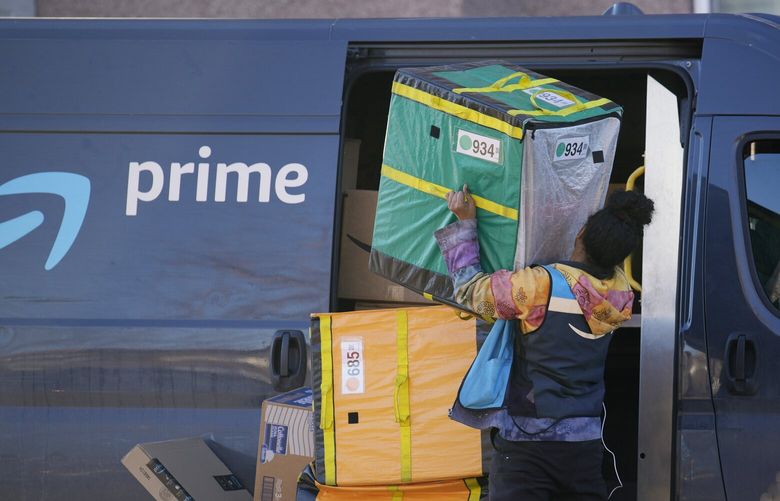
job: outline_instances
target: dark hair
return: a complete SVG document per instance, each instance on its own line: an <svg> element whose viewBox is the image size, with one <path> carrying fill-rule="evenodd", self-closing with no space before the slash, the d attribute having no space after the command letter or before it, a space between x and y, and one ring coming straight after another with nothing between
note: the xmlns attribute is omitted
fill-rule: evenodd
<svg viewBox="0 0 780 501"><path fill-rule="evenodd" d="M617 191L612 194L607 201L605 207L589 217L584 227L583 242L588 259L597 266L606 269L612 269L623 261L639 244L641 240L644 226L648 224L651 220L654 209L653 201L642 194L634 191Z"/></svg>

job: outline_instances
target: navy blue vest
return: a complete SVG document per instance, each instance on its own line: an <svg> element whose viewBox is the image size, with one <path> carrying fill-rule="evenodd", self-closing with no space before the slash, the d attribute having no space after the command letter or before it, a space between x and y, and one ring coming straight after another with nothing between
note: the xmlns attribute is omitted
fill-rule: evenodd
<svg viewBox="0 0 780 501"><path fill-rule="evenodd" d="M506 407L510 415L520 416L558 418L581 416L597 416L601 414L604 391L604 369L611 333L599 336L593 335L570 288L562 274L551 266L544 266L551 278L551 293L545 318L541 326L535 331L529 334L518 333L516 337L515 355Z"/></svg>

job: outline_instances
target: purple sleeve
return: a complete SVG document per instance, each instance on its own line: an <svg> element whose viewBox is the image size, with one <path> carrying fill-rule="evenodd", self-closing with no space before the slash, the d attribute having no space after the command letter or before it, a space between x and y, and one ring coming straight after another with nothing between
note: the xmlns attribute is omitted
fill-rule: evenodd
<svg viewBox="0 0 780 501"><path fill-rule="evenodd" d="M435 232L435 237L443 255L447 268L453 280L456 289L476 274L482 271L479 259L479 245L477 235L477 219L469 219L453 223Z"/></svg>

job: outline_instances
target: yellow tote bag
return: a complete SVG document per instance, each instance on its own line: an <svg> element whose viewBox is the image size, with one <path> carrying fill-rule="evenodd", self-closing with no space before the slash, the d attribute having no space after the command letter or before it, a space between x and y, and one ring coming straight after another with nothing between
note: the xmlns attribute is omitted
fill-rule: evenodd
<svg viewBox="0 0 780 501"><path fill-rule="evenodd" d="M478 477L483 474L483 442L481 433L449 419L448 414L462 379L477 353L477 321L461 320L450 307L422 307L313 315L311 328L313 373L312 382L315 398L315 442L317 479L320 483L333 486L390 485Z"/></svg>

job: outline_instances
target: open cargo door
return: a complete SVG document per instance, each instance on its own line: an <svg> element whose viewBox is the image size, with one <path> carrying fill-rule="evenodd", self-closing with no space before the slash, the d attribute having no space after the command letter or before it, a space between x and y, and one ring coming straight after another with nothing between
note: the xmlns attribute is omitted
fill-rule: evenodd
<svg viewBox="0 0 780 501"><path fill-rule="evenodd" d="M683 149L680 143L680 130L677 98L675 94L648 75L645 153L645 194L654 201L655 211L652 223L644 230L642 288L642 315L641 326L638 460L637 497L640 501L670 498L672 462L673 399L676 323L676 297L680 224L681 189L683 176Z"/></svg>

